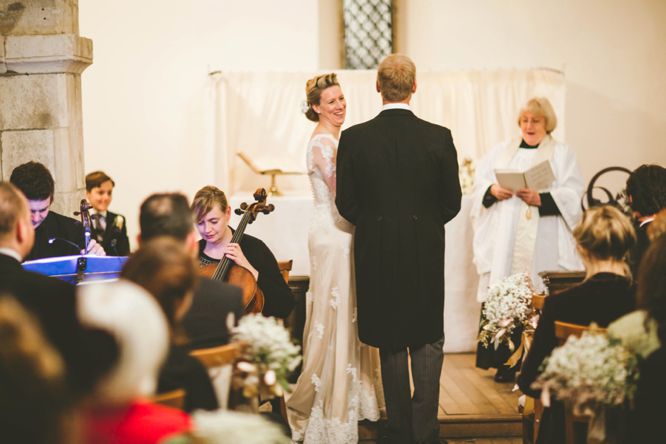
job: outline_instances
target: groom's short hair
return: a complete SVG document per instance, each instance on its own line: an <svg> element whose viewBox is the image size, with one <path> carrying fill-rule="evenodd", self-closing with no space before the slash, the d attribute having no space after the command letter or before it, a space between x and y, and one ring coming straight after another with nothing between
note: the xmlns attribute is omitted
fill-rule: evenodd
<svg viewBox="0 0 666 444"><path fill-rule="evenodd" d="M408 97L412 92L412 88L414 84L416 75L416 69L415 65L409 57L401 54L391 54L385 58L379 65L377 75L377 80L382 97L389 102L397 102L402 101Z"/></svg>

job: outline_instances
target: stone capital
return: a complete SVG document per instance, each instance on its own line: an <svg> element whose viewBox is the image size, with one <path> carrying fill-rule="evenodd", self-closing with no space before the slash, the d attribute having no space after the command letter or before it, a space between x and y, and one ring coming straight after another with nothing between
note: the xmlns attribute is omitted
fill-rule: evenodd
<svg viewBox="0 0 666 444"><path fill-rule="evenodd" d="M5 36L5 49L4 61L7 71L23 74L61 73L80 74L92 63L92 40L73 34L54 35Z"/></svg>

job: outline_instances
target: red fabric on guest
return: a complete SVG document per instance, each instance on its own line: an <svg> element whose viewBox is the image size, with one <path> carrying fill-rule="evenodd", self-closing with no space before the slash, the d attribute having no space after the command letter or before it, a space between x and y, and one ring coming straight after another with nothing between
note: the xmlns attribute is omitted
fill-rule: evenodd
<svg viewBox="0 0 666 444"><path fill-rule="evenodd" d="M192 426L190 418L185 412L172 408L152 403L148 401L135 401L128 406L116 407L95 407L86 411L84 422L84 443L91 444L156 444L170 436L185 432L190 431Z"/></svg>

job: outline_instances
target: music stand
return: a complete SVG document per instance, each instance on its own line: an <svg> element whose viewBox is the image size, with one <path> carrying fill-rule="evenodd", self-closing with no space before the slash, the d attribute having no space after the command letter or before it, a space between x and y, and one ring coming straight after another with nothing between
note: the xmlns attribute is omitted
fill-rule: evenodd
<svg viewBox="0 0 666 444"><path fill-rule="evenodd" d="M283 194L279 190L276 183L276 176L281 175L303 175L307 173L300 171L291 171L278 168L262 168L255 163L245 152L238 152L237 155L254 173L262 175L270 175L271 179L271 184L269 190L270 195L279 195Z"/></svg>
<svg viewBox="0 0 666 444"><path fill-rule="evenodd" d="M89 255L75 255L73 256L66 256L56 257L27 261L22 264L24 269L60 279L75 284L96 282L113 280L117 279L124 264L127 259L125 256L109 256L105 257Z"/></svg>

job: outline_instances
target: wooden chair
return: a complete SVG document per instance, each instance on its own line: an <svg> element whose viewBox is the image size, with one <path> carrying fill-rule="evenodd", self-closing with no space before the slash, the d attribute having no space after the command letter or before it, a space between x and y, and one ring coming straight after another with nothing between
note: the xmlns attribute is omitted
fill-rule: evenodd
<svg viewBox="0 0 666 444"><path fill-rule="evenodd" d="M577 285L582 282L586 274L584 271L545 271L537 273L542 279L544 284L548 289L548 294L551 295L558 293L566 289Z"/></svg>
<svg viewBox="0 0 666 444"><path fill-rule="evenodd" d="M176 390L154 395L151 399L152 402L162 405L182 410L184 409L185 399L186 394L185 390L181 389Z"/></svg>
<svg viewBox="0 0 666 444"><path fill-rule="evenodd" d="M544 407L539 398L534 399L528 397L523 413L523 424L524 430L526 430L523 442L525 444L535 444L538 434ZM545 304L546 294L533 294L532 299L532 306L534 311L541 313Z"/></svg>
<svg viewBox="0 0 666 444"><path fill-rule="evenodd" d="M289 275L293 265L293 260L289 260L285 261L278 261L278 267L282 276L286 283L290 282L289 281Z"/></svg>
<svg viewBox="0 0 666 444"><path fill-rule="evenodd" d="M218 400L221 409L227 409L229 397L233 367L234 364L242 352L242 344L238 343L232 343L230 344L191 351L190 355L199 360L207 369L211 378Z"/></svg>
<svg viewBox="0 0 666 444"><path fill-rule="evenodd" d="M283 278L288 285L289 281L289 275L293 265L293 260L288 260L284 261L278 261L278 267L281 273ZM286 423L287 419L286 405L283 395L279 400L280 411L281 415ZM285 322L286 327L290 327L293 321L292 317L293 315L293 311Z"/></svg>
<svg viewBox="0 0 666 444"><path fill-rule="evenodd" d="M593 330L600 333L606 333L606 328L593 327L563 322L561 321L555 321L555 334L558 344L559 345L563 345L569 336L573 336L580 337L583 332ZM565 403L565 444L576 444L575 433L575 423L585 424L589 424L590 417L587 415L577 415L573 413L573 408L569 403Z"/></svg>
<svg viewBox="0 0 666 444"><path fill-rule="evenodd" d="M541 312L545 303L546 295L544 294L534 294L532 297L532 305L533 309L539 312Z"/></svg>

